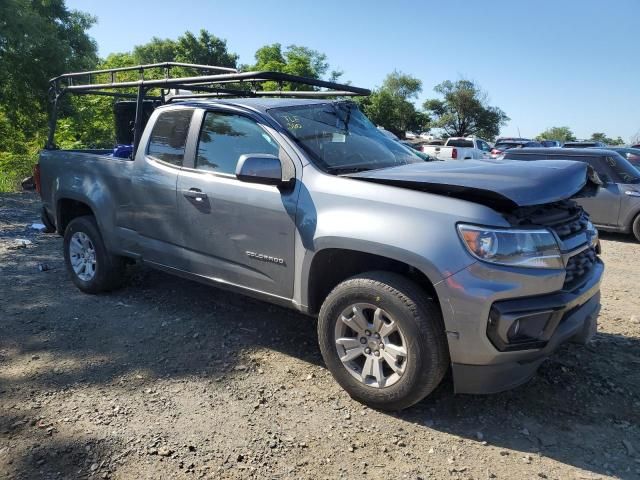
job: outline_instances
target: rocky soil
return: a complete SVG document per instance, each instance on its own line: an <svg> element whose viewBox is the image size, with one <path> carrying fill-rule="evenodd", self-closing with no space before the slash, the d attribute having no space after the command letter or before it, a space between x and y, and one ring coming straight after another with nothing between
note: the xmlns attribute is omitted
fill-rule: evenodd
<svg viewBox="0 0 640 480"><path fill-rule="evenodd" d="M335 383L321 362L313 318L141 267L132 267L127 287L111 294L92 296L80 293L71 283L63 266L61 238L28 228L38 217L36 196L25 193L0 195L0 478L213 479L267 478L278 479L429 479L555 479L640 478L640 245L623 236L603 236L603 256L607 265L598 335L587 347L568 344L542 366L537 376L519 389L491 396L453 395L450 378L428 399L397 415L373 411L351 400Z"/></svg>

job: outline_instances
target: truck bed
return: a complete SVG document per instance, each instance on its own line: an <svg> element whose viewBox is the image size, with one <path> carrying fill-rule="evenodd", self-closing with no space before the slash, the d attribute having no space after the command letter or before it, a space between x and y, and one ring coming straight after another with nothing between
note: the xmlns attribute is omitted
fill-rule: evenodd
<svg viewBox="0 0 640 480"><path fill-rule="evenodd" d="M133 160L114 157L111 150L42 150L39 161L41 184L41 194L44 208L51 219L55 219L56 205L60 198L73 199L93 199L92 209L102 212L97 218L112 225L127 225L132 203L131 196L131 180L134 173L134 164ZM105 232L114 232L112 228L103 230Z"/></svg>

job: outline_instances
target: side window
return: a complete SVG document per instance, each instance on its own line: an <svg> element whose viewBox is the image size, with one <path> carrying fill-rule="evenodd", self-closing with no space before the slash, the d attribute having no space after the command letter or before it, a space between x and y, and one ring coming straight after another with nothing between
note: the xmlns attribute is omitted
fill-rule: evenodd
<svg viewBox="0 0 640 480"><path fill-rule="evenodd" d="M482 151L488 152L491 150L490 145L483 141L479 141L479 146Z"/></svg>
<svg viewBox="0 0 640 480"><path fill-rule="evenodd" d="M580 161L589 164L603 180L611 181L611 172L609 166L604 163L602 157L569 157L570 160Z"/></svg>
<svg viewBox="0 0 640 480"><path fill-rule="evenodd" d="M267 154L278 155L279 147L274 139L252 119L236 114L213 112L207 112L203 124L199 139L195 166L197 169L231 174L235 173L236 165L240 156L246 154Z"/></svg>
<svg viewBox="0 0 640 480"><path fill-rule="evenodd" d="M150 138L147 150L147 155L172 164L178 166L182 165L184 154L186 141L193 112L193 109L181 109L161 113L153 127Z"/></svg>

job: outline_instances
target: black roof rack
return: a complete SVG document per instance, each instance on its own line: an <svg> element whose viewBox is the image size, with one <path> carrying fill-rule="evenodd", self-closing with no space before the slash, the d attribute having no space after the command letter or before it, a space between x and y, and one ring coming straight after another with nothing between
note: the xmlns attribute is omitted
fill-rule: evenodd
<svg viewBox="0 0 640 480"><path fill-rule="evenodd" d="M251 97L270 96L312 98L355 96L370 95L370 90L340 83L270 71L240 72L234 68L174 62L163 62L151 64L63 74L50 80L49 94L52 106L49 124L49 133L46 148L51 149L55 148L54 138L57 118L58 101L68 93L84 95L97 95L121 98L135 98L137 102L136 118L134 128L134 152L139 142L143 123L142 107L144 100L155 100L164 103L185 99L219 97ZM178 68L182 73L186 69L193 70L196 75L172 77L171 73ZM277 82L278 90L262 90L258 87L265 82ZM285 84L291 84L312 87L312 90L285 90ZM167 89L185 89L194 93L178 94L168 97ZM132 72L138 72L138 79L130 79ZM149 95L150 90L159 90L158 95ZM126 72L129 78L123 79L122 74Z"/></svg>

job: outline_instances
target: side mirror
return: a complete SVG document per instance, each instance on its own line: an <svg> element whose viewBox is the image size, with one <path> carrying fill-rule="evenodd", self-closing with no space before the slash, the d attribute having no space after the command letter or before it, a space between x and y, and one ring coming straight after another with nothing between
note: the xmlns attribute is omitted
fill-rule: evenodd
<svg viewBox="0 0 640 480"><path fill-rule="evenodd" d="M278 157L270 154L246 154L240 156L236 169L236 177L241 181L266 185L270 185L279 186L288 183L282 179L282 163Z"/></svg>

